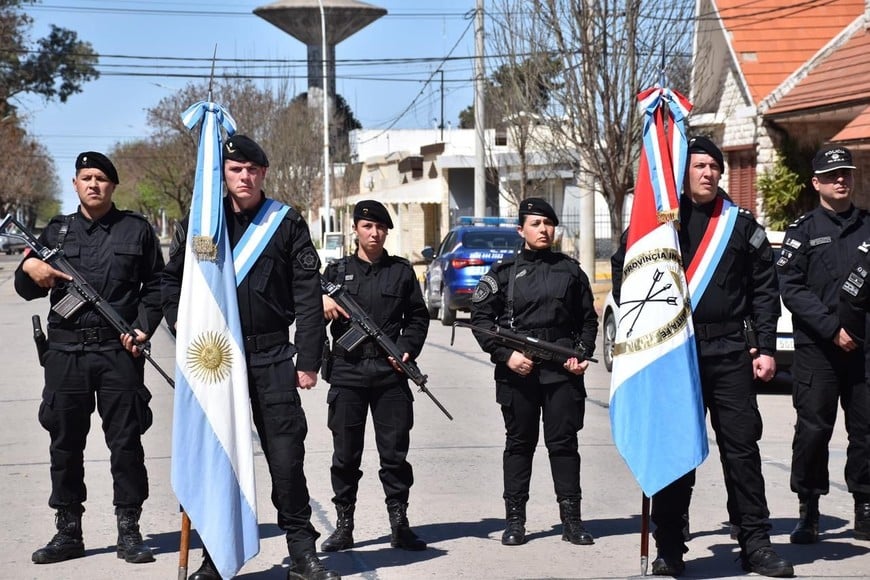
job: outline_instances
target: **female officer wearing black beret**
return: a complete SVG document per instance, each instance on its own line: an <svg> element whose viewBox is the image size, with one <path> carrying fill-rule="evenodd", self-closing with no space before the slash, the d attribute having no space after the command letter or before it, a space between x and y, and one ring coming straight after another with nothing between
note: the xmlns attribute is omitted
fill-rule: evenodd
<svg viewBox="0 0 870 580"><path fill-rule="evenodd" d="M525 542L526 503L528 499L533 457L537 443L541 417L563 529L562 540L576 544L593 544L593 537L584 527L581 516L580 459L578 451L578 433L583 425L586 395L583 375L590 362L572 358L564 364L529 359L521 353L499 345L492 338L475 333L476 338L495 364L496 398L501 407L507 435L503 458L504 492L507 525L502 537L503 545L519 545ZM518 231L524 239L523 248L516 256L497 263L479 282L472 300L472 324L485 328L506 327L520 333L573 348L592 357L598 323L589 280L576 261L565 255L551 250L558 219L552 207L540 198L527 198L520 203Z"/></svg>
<svg viewBox="0 0 870 580"><path fill-rule="evenodd" d="M424 550L427 546L410 528L407 516L408 499L413 481L413 470L407 459L413 422L413 395L408 385L408 380L370 338L351 351L335 346L331 367L327 379L331 385L327 398L329 404L328 425L333 435L333 455L331 477L337 514L336 530L322 545L322 551L330 552L353 548L354 513L359 482L367 414L371 411L380 463L379 476L384 490L393 547L413 551ZM393 224L386 207L374 200L363 200L355 205L353 217L358 248L354 254L328 266L323 276L331 282L344 286L358 304L404 353L405 361L419 356L428 332L429 317L415 273L407 260L390 255L383 249L386 238ZM332 337L339 338L348 330L348 313L329 297L323 296L324 314L331 322Z"/></svg>

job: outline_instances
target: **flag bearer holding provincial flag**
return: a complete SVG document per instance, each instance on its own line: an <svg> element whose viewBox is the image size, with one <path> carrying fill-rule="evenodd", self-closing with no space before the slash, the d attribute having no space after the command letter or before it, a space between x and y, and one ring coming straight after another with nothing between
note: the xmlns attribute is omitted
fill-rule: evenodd
<svg viewBox="0 0 870 580"><path fill-rule="evenodd" d="M262 188L269 164L266 154L255 141L242 135L232 135L221 146L222 168L227 194L217 211L223 213L235 265L238 305L247 375L247 387L253 419L272 478L272 500L278 512L278 525L285 533L291 561L288 579L325 580L341 578L337 572L326 569L317 557L315 543L319 535L312 525L307 484L303 469L307 424L299 392L315 387L325 334L319 277L320 263L304 219L293 209L267 197ZM189 222L186 218L176 229L163 284L164 312L169 325L175 326L178 319ZM194 580L215 580L232 576L240 565L224 565L216 552L226 550L226 543L216 539L210 548L206 538L203 565L190 578ZM212 481L197 479L199 496L206 493ZM178 497L203 537L203 533L186 500ZM289 341L289 327L296 322L295 342ZM211 370L210 360L203 359L202 366ZM180 319L177 327L181 337L182 328ZM200 497L193 493L191 502Z"/></svg>
<svg viewBox="0 0 870 580"><path fill-rule="evenodd" d="M688 156L683 193L679 202L679 244L688 284L703 403L715 432L723 468L730 516L739 528L740 557L743 570L773 577L792 577L794 567L772 549L769 536L770 526L758 442L762 433L762 423L752 380L770 381L775 373L775 328L780 309L772 250L763 229L748 210L738 208L718 186L724 167L723 153L713 142L702 136L688 141ZM695 473L693 469L654 493L651 514L658 554L652 565L653 575L678 576L686 570L683 555L687 552L684 515L688 514ZM625 244L612 259L614 274L614 296L619 303ZM624 295L621 313L628 312L628 297ZM755 332L744 331L745 320ZM668 376L660 376L659 381L668 381Z"/></svg>

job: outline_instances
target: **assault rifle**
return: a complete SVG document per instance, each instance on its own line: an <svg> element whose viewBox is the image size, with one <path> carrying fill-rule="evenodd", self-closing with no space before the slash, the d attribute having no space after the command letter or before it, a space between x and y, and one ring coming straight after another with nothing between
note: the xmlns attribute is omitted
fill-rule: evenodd
<svg viewBox="0 0 870 580"><path fill-rule="evenodd" d="M587 360L594 363L599 361L594 358L588 357L583 353L564 346L542 340L534 337L522 335L500 326L495 326L492 330L464 322L458 321L453 324L453 332L451 338L451 346L455 335L455 327L459 326L468 328L494 338L500 344L521 352L527 357L532 359L553 361L562 364L571 358L575 358L579 361Z"/></svg>
<svg viewBox="0 0 870 580"><path fill-rule="evenodd" d="M392 358L400 369L418 386L420 391L426 394L449 419L453 420L452 416L426 386L428 378L413 361L402 361L403 354L396 343L379 328L351 296L344 287L328 281L321 276L320 280L322 291L340 305L350 316L351 328L336 340L336 344L348 351L352 351L368 338L373 339L378 346L387 356Z"/></svg>
<svg viewBox="0 0 870 580"><path fill-rule="evenodd" d="M110 304L103 299L83 276L71 265L61 249L50 249L44 245L22 224L9 214L0 223L0 234L11 224L17 227L18 232L5 232L10 236L24 241L37 256L57 270L69 275L72 279L65 282L67 295L51 308L66 320L87 303L120 335L130 335L136 337L135 329L115 311ZM151 356L150 343L134 341L142 355L173 388L174 381Z"/></svg>

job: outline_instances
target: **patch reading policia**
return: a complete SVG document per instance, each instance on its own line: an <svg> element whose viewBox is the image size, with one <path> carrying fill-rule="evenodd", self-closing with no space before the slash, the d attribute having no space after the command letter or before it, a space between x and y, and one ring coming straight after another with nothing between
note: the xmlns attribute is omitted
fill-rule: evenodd
<svg viewBox="0 0 870 580"><path fill-rule="evenodd" d="M116 168L108 158L101 153L93 151L79 153L75 163L76 175L81 170L87 168L93 168L102 171L111 182L115 184L119 184L119 180Z"/></svg>
<svg viewBox="0 0 870 580"><path fill-rule="evenodd" d="M816 154L812 163L814 174L821 174L840 169L856 169L852 159L852 155L849 149L841 146L833 146L829 145L821 148Z"/></svg>
<svg viewBox="0 0 870 580"><path fill-rule="evenodd" d="M269 167L269 161L263 149L252 139L244 135L236 134L229 138L225 143L223 147L223 159L241 162L248 162L253 163L262 167Z"/></svg>
<svg viewBox="0 0 870 580"><path fill-rule="evenodd" d="M362 219L383 224L389 229L394 228L393 223L385 206L379 202L374 200L362 200L355 205L353 213L353 217L354 223Z"/></svg>
<svg viewBox="0 0 870 580"><path fill-rule="evenodd" d="M498 290L498 281L489 275L485 275L479 280L472 297L472 302L477 303L481 302L487 298L491 294L495 294Z"/></svg>
<svg viewBox="0 0 870 580"><path fill-rule="evenodd" d="M522 224L523 220L526 215L537 215L549 218L555 226L558 226L559 221L554 210L550 204L543 199L533 197L522 200L519 205L519 223Z"/></svg>

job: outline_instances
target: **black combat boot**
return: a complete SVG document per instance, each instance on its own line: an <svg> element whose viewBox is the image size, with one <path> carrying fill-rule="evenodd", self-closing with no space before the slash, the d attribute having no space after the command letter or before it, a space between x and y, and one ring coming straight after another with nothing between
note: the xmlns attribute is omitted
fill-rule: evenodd
<svg viewBox="0 0 870 580"><path fill-rule="evenodd" d="M287 575L288 580L340 580L341 576L338 572L326 569L313 551L310 551L297 558L292 558L292 562Z"/></svg>
<svg viewBox="0 0 870 580"><path fill-rule="evenodd" d="M526 504L525 500L509 499L505 499L506 521L506 526L501 539L502 544L508 546L521 545L525 543Z"/></svg>
<svg viewBox="0 0 870 580"><path fill-rule="evenodd" d="M117 545L117 557L123 559L129 563L149 563L155 560L151 548L144 543L139 527L139 520L141 513L141 508L129 507L124 508L118 507L116 510L118 534Z"/></svg>
<svg viewBox="0 0 870 580"><path fill-rule="evenodd" d="M203 548L203 562L199 569L190 576L188 580L222 580L220 575L215 566L209 554L205 548Z"/></svg>
<svg viewBox="0 0 870 580"><path fill-rule="evenodd" d="M856 498L855 509L855 515L854 534L856 539L863 540L870 540L870 502Z"/></svg>
<svg viewBox="0 0 870 580"><path fill-rule="evenodd" d="M594 538L584 527L581 516L581 499L565 499L559 502L560 516L563 526L562 540L579 545L589 545L594 544Z"/></svg>
<svg viewBox="0 0 870 580"><path fill-rule="evenodd" d="M685 571L685 564L681 555L670 555L660 552L652 563L651 568L652 575L678 577L682 575Z"/></svg>
<svg viewBox="0 0 870 580"><path fill-rule="evenodd" d="M416 535L410 527L407 517L407 510L408 504L394 500L387 502L387 508L391 530L391 547L412 551L420 551L427 549L427 544Z"/></svg>
<svg viewBox="0 0 870 580"><path fill-rule="evenodd" d="M322 552L334 552L349 549L354 546L354 541L352 533L354 526L354 520L355 504L348 505L336 504L337 519L335 531L322 543L321 548Z"/></svg>
<svg viewBox="0 0 870 580"><path fill-rule="evenodd" d="M818 542L819 532L819 509L818 504L819 500L819 496L813 496L805 499L802 498L799 505L799 520L794 529L790 535L790 542L794 544L813 544Z"/></svg>
<svg viewBox="0 0 870 580"><path fill-rule="evenodd" d="M37 564L54 563L85 556L85 552L82 534L81 522L84 509L80 504L57 509L56 515L56 526L57 532L46 546L35 551L32 555L32 561Z"/></svg>
<svg viewBox="0 0 870 580"><path fill-rule="evenodd" d="M791 563L780 556L770 546L766 546L757 549L748 556L741 551L741 561L743 570L747 572L754 572L760 575L771 577L790 577L794 576L794 569Z"/></svg>

